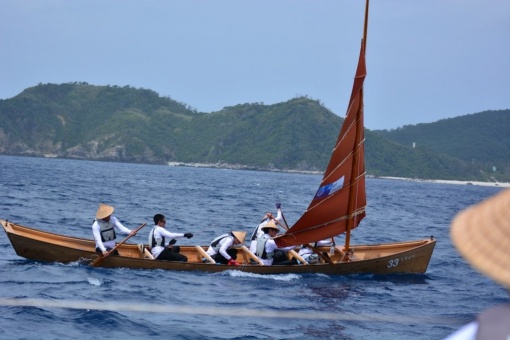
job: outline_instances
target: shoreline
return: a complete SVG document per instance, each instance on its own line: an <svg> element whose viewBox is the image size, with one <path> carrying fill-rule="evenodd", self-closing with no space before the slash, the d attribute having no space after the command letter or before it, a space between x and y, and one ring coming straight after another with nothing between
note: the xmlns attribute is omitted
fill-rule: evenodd
<svg viewBox="0 0 510 340"><path fill-rule="evenodd" d="M317 174L319 175L324 173L321 171L308 171L292 170L270 169L264 169L253 166L249 166L236 164L224 163L195 163L173 162L167 162L168 165L172 167L185 167L208 168L220 169L237 170L246 170L257 171L276 172L293 173L306 174Z"/></svg>
<svg viewBox="0 0 510 340"><path fill-rule="evenodd" d="M397 177L385 176L381 176L376 178L395 180L398 180L418 182L436 183L441 184L467 185L485 186L494 187L501 187L510 188L510 183L502 182L491 182L471 181L449 180L439 180L417 179Z"/></svg>
<svg viewBox="0 0 510 340"><path fill-rule="evenodd" d="M195 163L173 162L167 162L168 166L185 167L210 168L222 169L241 170L263 171L276 172L310 174L320 175L324 173L321 171L301 171L297 170L261 169L254 167L224 163ZM510 188L510 183L493 181L495 182L470 181L452 180L426 179L406 178L402 177L382 176L376 176L366 175L367 178L398 180L405 181L420 182L444 184L465 185L500 187Z"/></svg>

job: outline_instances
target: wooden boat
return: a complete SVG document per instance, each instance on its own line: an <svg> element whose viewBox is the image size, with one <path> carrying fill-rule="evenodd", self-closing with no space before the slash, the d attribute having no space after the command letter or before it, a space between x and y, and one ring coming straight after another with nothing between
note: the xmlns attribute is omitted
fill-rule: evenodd
<svg viewBox="0 0 510 340"><path fill-rule="evenodd" d="M431 240L415 241L389 244L351 246L352 254L346 254L340 246L335 247L335 252L331 255L329 246L316 248L321 252L327 253L333 264L325 262L311 265L281 265L265 266L258 264L252 264L250 260L257 258L244 246L239 249L238 261L240 265L235 267L203 261L206 246L180 246L181 254L188 256L188 262L162 261L151 259L145 245L129 244L123 244L118 247L119 256L112 255L107 257L100 263L99 267L113 268L156 269L190 271L195 270L209 272L218 272L228 270L236 270L253 273L263 274L302 273L345 274L360 273L386 274L391 273L422 273L426 270L435 241ZM20 256L31 260L51 262L68 263L76 262L86 264L96 259L95 244L94 240L65 236L37 230L12 223L4 220L0 220L1 224L16 252Z"/></svg>
<svg viewBox="0 0 510 340"><path fill-rule="evenodd" d="M309 245L320 258L318 263L308 264L293 250L288 253L289 258L295 257L301 264L295 265L281 265L265 266L244 246L240 247L239 266L233 267L215 263L205 254L206 246L181 246L181 253L189 258L187 263L153 260L144 245L122 243L118 247L119 255L106 257L96 265L111 268L123 267L128 268L180 270L184 271L197 270L209 272L216 272L235 269L240 271L261 274L302 273L344 274L361 273L385 274L396 273L424 273L428 266L436 241L432 238L415 241L368 245L350 245L351 231L358 226L365 216L366 200L364 146L364 125L363 84L366 76L365 57L369 0L366 1L364 31L357 68L351 95L345 119L320 186L307 209L294 225L287 229L285 233L275 238L276 245L283 247ZM80 261L90 262L97 258L94 241L49 233L29 228L9 222L0 220L17 254L31 260L60 262L65 263ZM315 242L334 237L346 233L344 246L311 247Z"/></svg>

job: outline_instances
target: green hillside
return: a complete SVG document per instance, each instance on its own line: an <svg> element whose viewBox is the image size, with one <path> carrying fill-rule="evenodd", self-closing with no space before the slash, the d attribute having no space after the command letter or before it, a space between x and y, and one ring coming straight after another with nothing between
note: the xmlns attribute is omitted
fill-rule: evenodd
<svg viewBox="0 0 510 340"><path fill-rule="evenodd" d="M492 175L500 176L510 172L510 110L499 110L497 111L488 111L440 120L433 123L410 125L392 130L379 130L373 131L382 137L400 144L410 146L415 145L416 149L425 150L431 153L448 155L473 164L482 164L481 168Z"/></svg>
<svg viewBox="0 0 510 340"><path fill-rule="evenodd" d="M13 98L0 101L0 154L151 163L164 164L168 162L199 163L223 163L244 168L270 170L321 171L325 168L343 120L316 101L305 97L298 97L282 103L267 105L259 103L241 104L210 113L198 112L187 105L166 97L161 97L154 91L129 87L107 86L95 86L84 83L43 84L27 89ZM509 170L500 164L508 164L508 152L504 158L497 152L492 155L485 148L509 149L509 138L495 131L494 122L482 125L480 121L491 113L479 113L481 118L473 121L465 117L459 117L452 126L442 128L449 131L477 129L479 136L497 136L497 140L481 138L468 133L461 136L465 140L454 149L425 144L426 136L435 142L452 145L453 138L461 138L453 133L438 132L438 127L431 130L424 124L390 131L366 131L367 174L377 176L392 176L436 179L489 180L493 175L498 181L510 180ZM484 154L485 158L468 158L470 147L477 143L477 154ZM498 128L507 124L508 111L506 115L498 118ZM498 164L498 171L491 171L492 164ZM416 142L418 147L412 149L412 142Z"/></svg>

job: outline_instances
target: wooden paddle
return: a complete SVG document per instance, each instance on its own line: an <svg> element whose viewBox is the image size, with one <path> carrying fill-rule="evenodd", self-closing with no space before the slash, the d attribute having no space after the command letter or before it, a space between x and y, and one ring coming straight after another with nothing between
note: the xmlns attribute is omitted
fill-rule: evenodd
<svg viewBox="0 0 510 340"><path fill-rule="evenodd" d="M305 260L294 250L290 250L289 252L296 260L300 261L302 265L309 265L309 263Z"/></svg>
<svg viewBox="0 0 510 340"><path fill-rule="evenodd" d="M197 245L196 244L195 248L202 256L202 257L206 258L209 263L216 264L216 262L201 246Z"/></svg>
<svg viewBox="0 0 510 340"><path fill-rule="evenodd" d="M99 265L104 259L112 254L117 248L123 244L130 238L135 235L142 228L146 225L146 223L142 223L139 227L135 229L133 234L128 235L125 239L120 242L112 249L106 254L101 256L99 256L90 263L90 266L95 267Z"/></svg>
<svg viewBox="0 0 510 340"><path fill-rule="evenodd" d="M319 256L326 262L330 264L334 264L329 256L327 256L323 254L318 249L314 247L309 244L304 244L304 246L308 248L313 251L313 252Z"/></svg>
<svg viewBox="0 0 510 340"><path fill-rule="evenodd" d="M253 260L260 265L264 265L264 264L254 253L249 250L246 246L242 245L241 248L244 252L245 253Z"/></svg>
<svg viewBox="0 0 510 340"><path fill-rule="evenodd" d="M287 230L289 229L287 225L282 224L282 223L275 219L272 219L276 222L275 223L281 226L286 230Z"/></svg>
<svg viewBox="0 0 510 340"><path fill-rule="evenodd" d="M289 229L288 224L282 211L281 213L282 217L283 221L284 221L286 230L287 230ZM281 211L281 209L279 210Z"/></svg>

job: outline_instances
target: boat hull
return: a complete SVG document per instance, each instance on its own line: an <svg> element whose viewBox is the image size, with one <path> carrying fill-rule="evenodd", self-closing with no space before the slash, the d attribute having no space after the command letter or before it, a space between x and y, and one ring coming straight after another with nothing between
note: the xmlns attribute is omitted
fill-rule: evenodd
<svg viewBox="0 0 510 340"><path fill-rule="evenodd" d="M318 273L333 275L344 275L358 273L383 274L402 273L424 273L428 266L436 242L433 238L415 241L370 245L351 246L352 254L346 254L341 247L335 247L335 254L329 254L330 247L317 248L331 259L332 263L322 263L307 265L282 265L264 266L250 263L250 254L246 254L243 250L239 250L238 261L241 265L234 267L221 264L202 263L202 256L195 246L180 246L181 254L188 256L188 262L182 262L164 261L149 259L136 244L122 244L118 249L120 256L108 256L98 266L108 268L153 269L188 271L219 272L227 270L236 270L244 272L259 274L282 274L293 273L297 274ZM95 251L95 243L91 240L71 237L45 232L0 220L5 232L18 256L37 261L67 263L76 262L89 263L99 255ZM205 245L201 249L208 249Z"/></svg>

